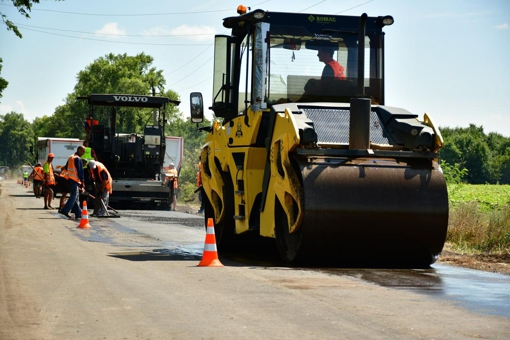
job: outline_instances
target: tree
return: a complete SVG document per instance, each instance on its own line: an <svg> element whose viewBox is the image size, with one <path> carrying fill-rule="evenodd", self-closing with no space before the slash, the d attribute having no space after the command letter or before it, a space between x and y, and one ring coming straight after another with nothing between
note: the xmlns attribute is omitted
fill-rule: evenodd
<svg viewBox="0 0 510 340"><path fill-rule="evenodd" d="M161 70L157 71L155 67L154 67L149 70L145 76L145 81L149 84L152 96L156 96L156 90L159 90L159 94L160 93L164 92L164 86L166 83L166 81L162 73L163 71Z"/></svg>
<svg viewBox="0 0 510 340"><path fill-rule="evenodd" d="M499 134L493 133L485 134L482 128L472 124L467 128L442 128L441 131L445 141L445 148L440 151L441 159L459 169L465 169L468 171L464 179L469 183L474 184L492 183L491 184L502 183L500 184L509 183L510 179L510 138L506 138Z"/></svg>
<svg viewBox="0 0 510 340"><path fill-rule="evenodd" d="M14 168L27 162L32 161L34 157L30 154L30 147L34 145L34 134L30 122L24 119L23 114L11 112L5 115L0 115L0 144L3 148L0 148L0 158L9 166Z"/></svg>
<svg viewBox="0 0 510 340"><path fill-rule="evenodd" d="M86 109L77 115L74 114L72 110L73 106L69 104L64 104L56 108L54 114L51 116L45 116L41 118L36 118L33 123L33 129L37 137L49 137L72 138L81 138L84 133L84 121L86 114ZM65 102L73 104L75 102L74 97L68 95Z"/></svg>
<svg viewBox="0 0 510 340"><path fill-rule="evenodd" d="M111 53L103 57L98 58L83 70L79 72L77 77L78 81L72 94L68 95L63 110L71 112L67 119L74 120L84 120L87 115L88 109L87 102L75 99L82 96L88 96L93 93L115 93L145 95L159 91L160 95L167 96L174 100L178 100L178 95L172 91L164 92L164 85L166 81L162 75L162 71L150 66L154 59L150 56L143 53L133 56L122 54L115 55ZM119 132L129 132L142 133L145 125L152 121L152 109L121 107L118 112L119 121L117 127ZM95 116L101 121L106 121L109 108L97 108ZM167 116L176 116L177 109L170 105L167 109Z"/></svg>
<svg viewBox="0 0 510 340"><path fill-rule="evenodd" d="M17 8L19 13L23 16L28 19L30 18L29 12L31 11L33 4L38 4L41 0L12 0L13 6ZM8 30L12 31L20 38L22 38L22 34L19 31L16 25L6 18L7 16L0 12L1 17ZM62 0L55 0L58 1L64 1Z"/></svg>
<svg viewBox="0 0 510 340"><path fill-rule="evenodd" d="M2 93L4 89L8 86L8 83L4 78L0 77L0 98L2 98ZM3 61L1 57L0 60L0 75L3 67L2 64Z"/></svg>
<svg viewBox="0 0 510 340"><path fill-rule="evenodd" d="M443 171L446 182L450 184L459 184L465 181L464 180L464 179L468 172L467 169L463 168L460 167L459 164L451 165L445 161L441 159L440 164Z"/></svg>

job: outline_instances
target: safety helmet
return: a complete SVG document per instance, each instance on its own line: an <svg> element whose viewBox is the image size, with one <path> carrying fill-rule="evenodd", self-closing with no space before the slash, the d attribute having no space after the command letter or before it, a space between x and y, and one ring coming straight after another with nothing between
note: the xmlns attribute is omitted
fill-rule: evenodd
<svg viewBox="0 0 510 340"><path fill-rule="evenodd" d="M98 166L97 165L95 161L94 160L90 160L88 164L89 168L94 169Z"/></svg>
<svg viewBox="0 0 510 340"><path fill-rule="evenodd" d="M48 155L48 159L49 157L54 158L55 157L53 153L49 153Z"/></svg>

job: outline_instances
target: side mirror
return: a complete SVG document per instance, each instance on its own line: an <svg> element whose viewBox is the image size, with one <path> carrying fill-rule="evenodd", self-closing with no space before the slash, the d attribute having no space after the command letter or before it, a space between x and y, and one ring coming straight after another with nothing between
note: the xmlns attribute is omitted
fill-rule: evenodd
<svg viewBox="0 0 510 340"><path fill-rule="evenodd" d="M203 102L203 98L201 93L197 92L194 92L190 94L191 121L194 123L199 123L203 121L204 117Z"/></svg>

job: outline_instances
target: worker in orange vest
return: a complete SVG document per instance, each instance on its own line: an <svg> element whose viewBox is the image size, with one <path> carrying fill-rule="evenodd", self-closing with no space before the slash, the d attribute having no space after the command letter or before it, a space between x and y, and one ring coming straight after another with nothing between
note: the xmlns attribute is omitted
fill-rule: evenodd
<svg viewBox="0 0 510 340"><path fill-rule="evenodd" d="M71 155L68 159L65 172L60 176L67 180L70 190L70 196L65 205L60 211L59 213L69 218L72 218L68 213L72 211L75 215L75 219L80 219L82 215L82 211L79 202L79 192L83 191L84 183L84 172L81 157L85 152L85 146L79 146L75 154Z"/></svg>
<svg viewBox="0 0 510 340"><path fill-rule="evenodd" d="M37 163L30 175L30 176L33 180L33 187L36 198L40 198L40 197L42 193L42 186L44 179L44 174L43 169L41 163Z"/></svg>
<svg viewBox="0 0 510 340"><path fill-rule="evenodd" d="M201 175L201 163L199 160L198 166L198 170L196 180L196 186L198 187L199 199L199 200L201 204L200 208L198 212L200 214L204 213L204 206L203 193Z"/></svg>
<svg viewBox="0 0 510 340"><path fill-rule="evenodd" d="M109 172L104 164L98 161L92 160L88 164L88 169L89 169L92 181L95 183L95 190L96 194L94 206L94 211L93 215L100 217L104 216L108 216L107 208L109 201L109 196L112 192L112 178Z"/></svg>
<svg viewBox="0 0 510 340"><path fill-rule="evenodd" d="M45 163L43 167L44 179L44 209L55 209L51 205L54 196L54 192L56 181L55 183L54 169L52 163L54 157L54 153L49 153L47 157L47 161Z"/></svg>
<svg viewBox="0 0 510 340"><path fill-rule="evenodd" d="M319 61L324 62L325 64L321 78L322 79L328 78L328 77L337 79L341 80L345 80L344 67L335 60L333 58L335 50L336 49L324 47L318 49L318 55Z"/></svg>
<svg viewBox="0 0 510 340"><path fill-rule="evenodd" d="M170 163L166 173L165 175L165 179L164 183L165 185L170 187L171 188L170 209L171 211L175 211L176 207L178 192L178 173L175 167L174 163Z"/></svg>

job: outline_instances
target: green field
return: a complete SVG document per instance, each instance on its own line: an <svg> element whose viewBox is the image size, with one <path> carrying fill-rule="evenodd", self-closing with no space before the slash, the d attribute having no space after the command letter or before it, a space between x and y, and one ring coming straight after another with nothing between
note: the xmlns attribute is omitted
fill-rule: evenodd
<svg viewBox="0 0 510 340"><path fill-rule="evenodd" d="M455 185L449 184L448 188L450 207L449 222L447 240L458 251L469 253L484 253L489 254L494 253L499 254L503 253L510 254L510 185L471 185L463 184Z"/></svg>
<svg viewBox="0 0 510 340"><path fill-rule="evenodd" d="M448 184L449 201L452 207L455 207L462 203L476 203L479 209L479 210L486 211L497 210L510 207L510 185L480 185L458 184Z"/></svg>

